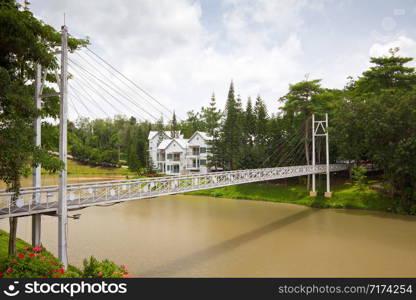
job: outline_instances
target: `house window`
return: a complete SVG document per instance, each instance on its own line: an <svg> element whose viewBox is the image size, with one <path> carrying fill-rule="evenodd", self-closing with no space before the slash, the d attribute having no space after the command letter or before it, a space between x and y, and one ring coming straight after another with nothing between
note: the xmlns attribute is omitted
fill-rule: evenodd
<svg viewBox="0 0 416 300"><path fill-rule="evenodd" d="M200 149L200 153L206 153L207 152L207 148L205 147L201 147Z"/></svg>
<svg viewBox="0 0 416 300"><path fill-rule="evenodd" d="M170 167L172 166L168 165L167 166L167 171L170 171Z"/></svg>
<svg viewBox="0 0 416 300"><path fill-rule="evenodd" d="M199 155L199 147L193 147L192 150L192 155Z"/></svg>
<svg viewBox="0 0 416 300"><path fill-rule="evenodd" d="M200 161L200 165L206 165L206 160L205 159L201 159Z"/></svg>
<svg viewBox="0 0 416 300"><path fill-rule="evenodd" d="M171 160L172 158L172 154L167 154L167 159Z"/></svg>

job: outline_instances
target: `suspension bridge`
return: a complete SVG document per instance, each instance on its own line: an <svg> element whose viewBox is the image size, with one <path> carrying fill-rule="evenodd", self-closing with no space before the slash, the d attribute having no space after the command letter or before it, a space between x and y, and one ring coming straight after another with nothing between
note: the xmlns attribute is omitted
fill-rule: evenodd
<svg viewBox="0 0 416 300"><path fill-rule="evenodd" d="M316 121L313 115L312 124L312 164L240 170L187 175L170 176L151 178L67 184L67 131L68 103L72 106L77 115L82 115L78 110L83 109L91 115L100 116L100 110L104 116L108 116L108 111L112 110L122 114L128 101L127 111L145 120L147 116L154 121L159 119L149 110L154 109L162 116L171 111L146 91L90 50L96 61L104 62L105 68L100 70L94 67L88 57L79 55L78 59L68 57L67 41L68 37L67 27L62 26L62 45L58 53L60 54L61 74L56 74L60 99L60 126L59 157L66 167L59 174L59 185L41 186L40 165L33 170L33 186L20 189L19 196L5 190L0 191L0 219L15 217L32 216L32 242L35 246L41 243L41 214L54 215L58 217L58 257L67 267L67 225L68 211L81 209L91 206L105 206L128 201L233 185L303 176L312 174L312 185L311 196L316 196L315 174L326 173L327 183L325 196L330 197L330 172L345 171L349 167L344 164L329 164L328 127L328 119ZM315 137L325 136L326 144L326 164L315 164ZM36 65L35 102L37 107L41 108L41 99L49 95L42 95L41 66ZM104 79L108 71L116 72L120 84L110 84L113 82ZM40 147L40 117L34 123L36 135L35 143ZM128 87L135 87L135 91L129 94L125 92ZM68 77L82 79L69 84ZM145 108L136 98L143 99ZM68 66L72 72L69 77ZM88 105L83 99L88 100L90 104ZM78 100L81 105L74 104Z"/></svg>
<svg viewBox="0 0 416 300"><path fill-rule="evenodd" d="M96 205L107 205L132 200L150 198L187 192L247 183L288 178L322 173L326 173L326 165L306 166L296 166L254 169L177 176L171 176L129 180L123 180L73 184L67 184L67 204L68 210L75 210ZM18 217L39 214L56 213L58 205L58 194L59 186L51 186L22 188L18 199L13 200L14 193L8 193L3 191L0 195L0 218ZM330 172L343 171L348 167L343 164L330 164ZM33 199L39 199L35 203Z"/></svg>

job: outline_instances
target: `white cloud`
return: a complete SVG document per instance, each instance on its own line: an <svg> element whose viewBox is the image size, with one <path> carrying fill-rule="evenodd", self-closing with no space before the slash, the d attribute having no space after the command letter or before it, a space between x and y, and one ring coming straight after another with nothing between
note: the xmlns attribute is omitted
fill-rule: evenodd
<svg viewBox="0 0 416 300"><path fill-rule="evenodd" d="M380 56L384 56L389 55L389 49L400 47L400 51L397 53L401 56L411 57L416 58L416 40L413 39L406 36L400 36L396 39L388 42L382 43L376 43L372 45L369 51L369 55L374 57Z"/></svg>
<svg viewBox="0 0 416 300"><path fill-rule="evenodd" d="M164 104L176 110L183 117L188 110L197 110L202 106L207 105L212 92L216 93L219 106L223 108L229 83L233 78L237 90L245 101L248 96L256 97L259 93L266 101L270 110L276 111L277 105L276 99L285 92L290 82L302 79L305 72L302 68L301 62L303 57L302 44L298 35L293 33L283 38L280 43L273 42L273 33L285 29L301 26L301 19L298 15L300 9L305 6L306 1L289 1L288 5L273 5L265 0L254 4L255 13L250 15L251 2L244 5L231 5L224 11L223 22L228 40L220 41L221 35L207 31L201 24L201 8L198 1L179 0L175 1L164 0L122 1L115 2L110 0L94 1L73 0L71 1L42 1L41 5L34 2L31 7L37 15L57 28L61 25L62 13L66 12L66 22L71 33L91 37L92 48L127 75L133 78ZM250 30L251 22L273 24L273 30ZM222 51L215 46L220 42L225 43L227 51ZM272 17L276 11L280 11L278 20Z"/></svg>
<svg viewBox="0 0 416 300"><path fill-rule="evenodd" d="M303 36L313 34L325 34L310 31L306 23L305 13L324 12L328 0L313 1L301 0L269 1L224 0L217 12L221 17L215 27L202 23L203 12L199 1L189 0L165 0L117 1L105 0L97 1L71 0L61 1L45 0L32 2L32 11L48 23L59 29L64 11L70 32L76 36L91 36L91 48L128 76L132 78L168 107L176 110L182 118L191 109L196 110L208 104L212 92L216 93L219 107L223 109L230 80L234 81L237 91L245 102L248 96L255 97L260 94L267 104L270 111L275 112L279 104L276 100L286 92L289 84L303 80L306 73L310 73L310 78L322 78L324 86L342 88L348 75L357 76L368 67L369 55L385 54L390 47L398 45L401 49L400 54L415 57L415 41L403 34L397 35L401 28L391 31L382 39L373 32L368 39L377 41L368 52L363 48L345 50L336 46L336 40L332 41L334 47L322 48L317 57L305 52ZM317 17L331 14L326 12L312 15ZM127 103L123 108L128 114L131 110ZM141 99L140 104L151 110ZM337 54L329 56L326 50Z"/></svg>

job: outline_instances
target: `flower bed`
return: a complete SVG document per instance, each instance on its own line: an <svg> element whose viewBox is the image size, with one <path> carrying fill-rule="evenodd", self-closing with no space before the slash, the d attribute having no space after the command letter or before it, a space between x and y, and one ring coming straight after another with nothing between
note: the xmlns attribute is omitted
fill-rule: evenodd
<svg viewBox="0 0 416 300"><path fill-rule="evenodd" d="M83 270L70 266L65 270L61 262L55 257L41 246L32 247L28 245L19 250L15 256L9 256L0 263L0 278L126 278L130 277L127 268L124 266L117 266L115 263L108 260L99 261L93 257L84 260L84 268Z"/></svg>

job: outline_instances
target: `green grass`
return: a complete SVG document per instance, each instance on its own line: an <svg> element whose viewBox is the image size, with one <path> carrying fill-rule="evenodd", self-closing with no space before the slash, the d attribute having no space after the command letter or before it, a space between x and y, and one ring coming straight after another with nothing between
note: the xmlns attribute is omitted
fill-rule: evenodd
<svg viewBox="0 0 416 300"><path fill-rule="evenodd" d="M85 165L73 160L68 159L68 175L103 175L126 176L133 176L138 175L127 168L107 167L95 166ZM48 172L43 169L41 173L48 174Z"/></svg>
<svg viewBox="0 0 416 300"><path fill-rule="evenodd" d="M4 258L6 258L8 254L8 242L9 234L6 232L2 230L0 230L0 260L4 260ZM23 249L24 247L29 245L29 244L22 240L18 238L17 237L16 246L17 252L19 249Z"/></svg>
<svg viewBox="0 0 416 300"><path fill-rule="evenodd" d="M219 188L192 192L186 194L199 195L204 195L225 198L256 200L289 203L304 205L313 207L332 208L352 208L387 211L393 211L395 204L394 199L370 189L363 192L358 191L352 184L348 183L341 184L333 190L332 198L327 198L323 197L323 192L319 193L318 197L310 197L308 192L304 186L295 185L287 186L256 183L230 186Z"/></svg>

